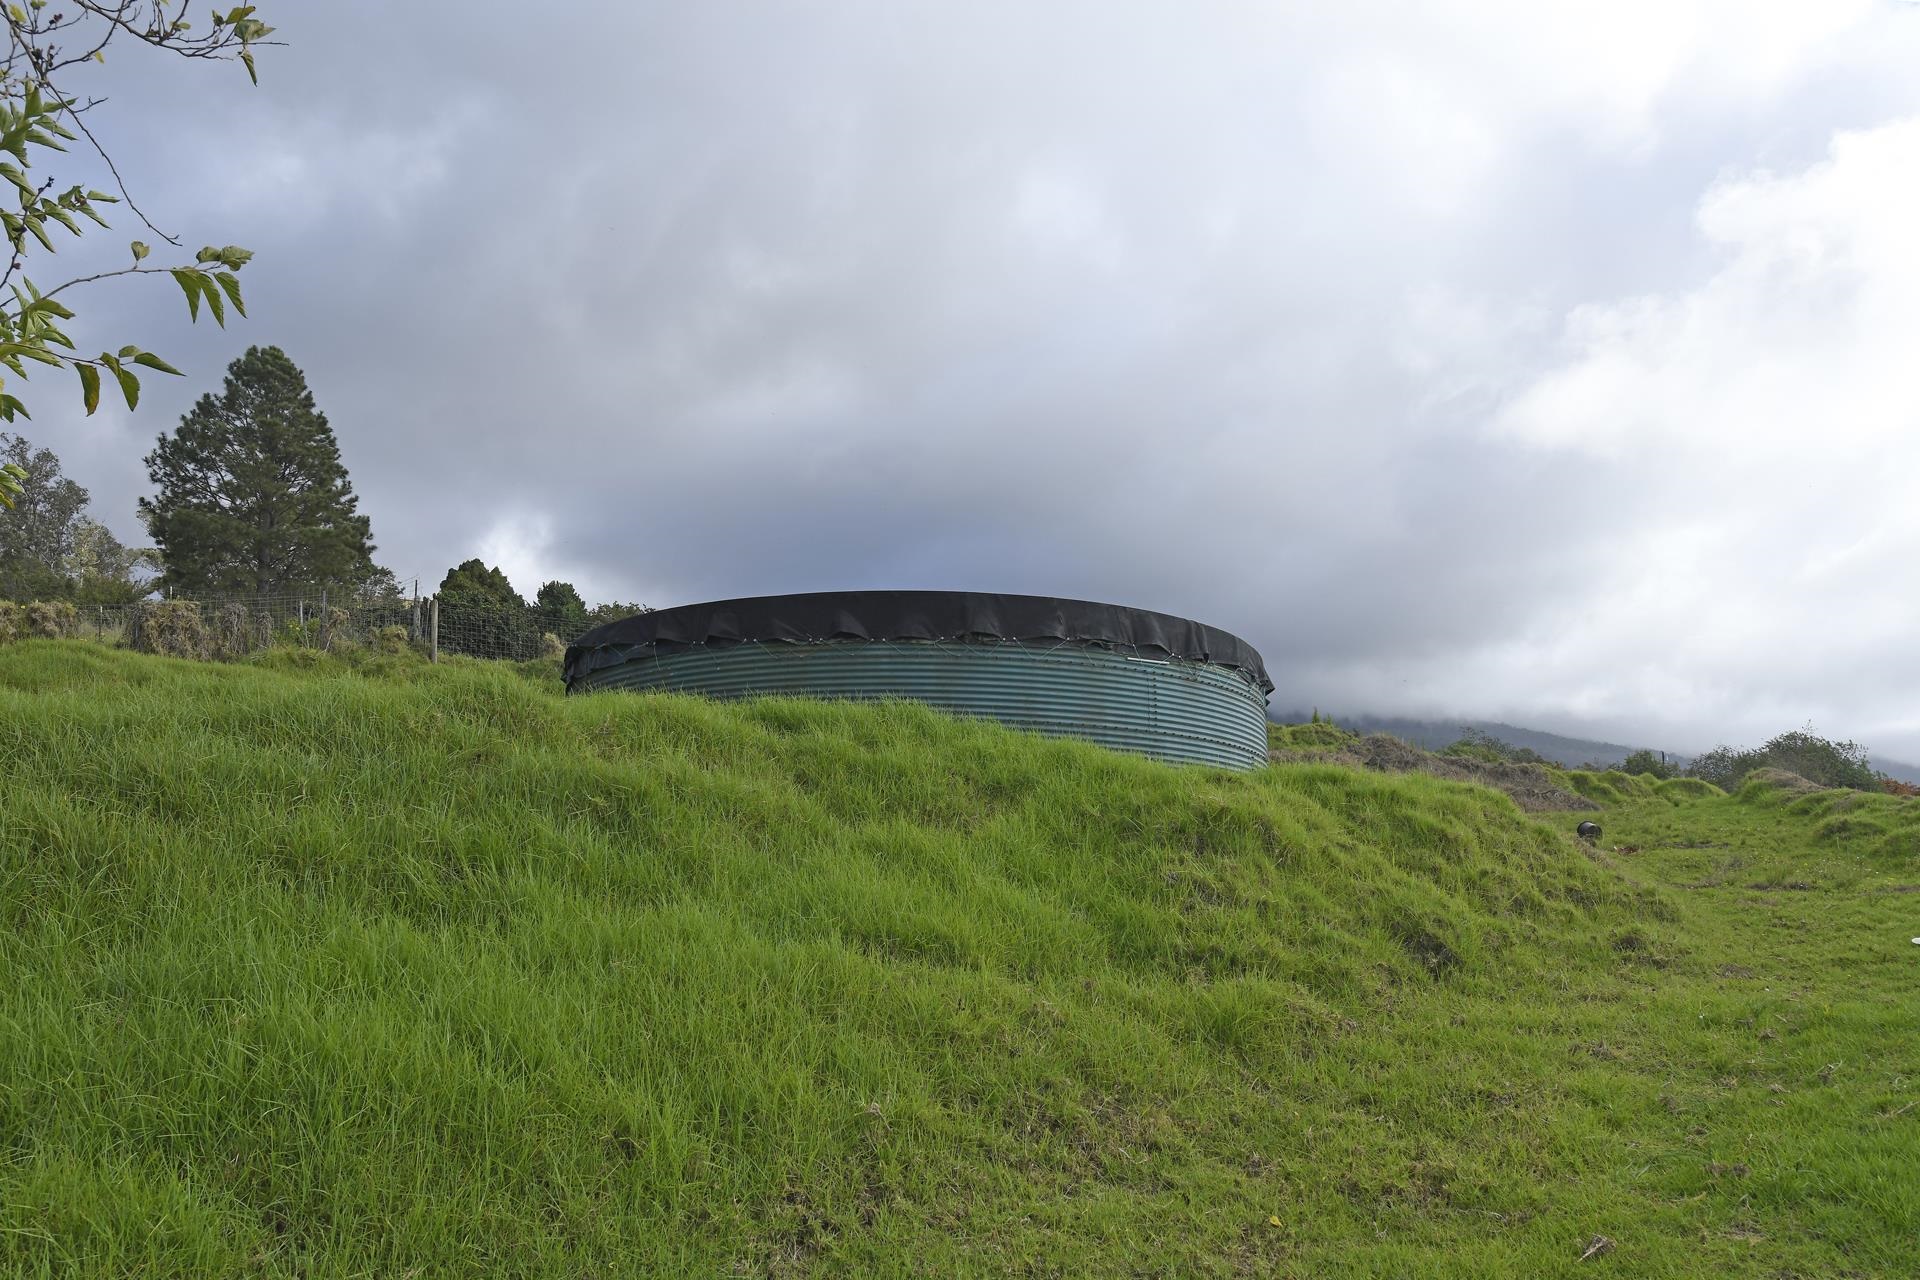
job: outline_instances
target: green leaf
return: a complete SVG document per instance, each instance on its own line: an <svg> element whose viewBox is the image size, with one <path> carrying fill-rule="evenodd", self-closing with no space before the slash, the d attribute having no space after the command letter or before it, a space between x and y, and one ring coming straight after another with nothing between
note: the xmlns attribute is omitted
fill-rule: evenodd
<svg viewBox="0 0 1920 1280"><path fill-rule="evenodd" d="M221 290L216 287L210 274L202 273L198 275L200 286L210 310L219 326L224 328L224 302Z"/></svg>
<svg viewBox="0 0 1920 1280"><path fill-rule="evenodd" d="M250 50L243 47L239 55L249 75L251 83L257 87L258 82L257 73L253 56Z"/></svg>
<svg viewBox="0 0 1920 1280"><path fill-rule="evenodd" d="M170 272L186 295L190 312L190 320L197 322L200 299L199 288L200 273L186 268L176 268Z"/></svg>
<svg viewBox="0 0 1920 1280"><path fill-rule="evenodd" d="M100 396L100 379L98 370L90 364L75 364L83 389L83 400L87 415L91 415L97 410Z"/></svg>
<svg viewBox="0 0 1920 1280"><path fill-rule="evenodd" d="M17 354L26 358L57 367L63 363L59 357L34 345L18 345L16 349Z"/></svg>
<svg viewBox="0 0 1920 1280"><path fill-rule="evenodd" d="M185 376L178 370L153 353L143 351L132 357L134 363L138 365L176 376Z"/></svg>
<svg viewBox="0 0 1920 1280"><path fill-rule="evenodd" d="M44 219L36 215L27 215L24 219L25 227L48 252L55 252L53 244L44 227Z"/></svg>
<svg viewBox="0 0 1920 1280"><path fill-rule="evenodd" d="M131 251L136 264L145 259L150 254L150 247L143 242L136 240L131 243Z"/></svg>
<svg viewBox="0 0 1920 1280"><path fill-rule="evenodd" d="M24 405L18 398L10 394L0 395L0 420L13 421L16 414L23 417L31 418Z"/></svg>
<svg viewBox="0 0 1920 1280"><path fill-rule="evenodd" d="M244 318L247 313L242 299L241 290L236 277L229 273L213 273L212 278L224 292L238 314Z"/></svg>
<svg viewBox="0 0 1920 1280"><path fill-rule="evenodd" d="M141 387L136 376L124 368L120 361L115 357L103 354L99 362L108 368L115 376L130 411L137 407Z"/></svg>

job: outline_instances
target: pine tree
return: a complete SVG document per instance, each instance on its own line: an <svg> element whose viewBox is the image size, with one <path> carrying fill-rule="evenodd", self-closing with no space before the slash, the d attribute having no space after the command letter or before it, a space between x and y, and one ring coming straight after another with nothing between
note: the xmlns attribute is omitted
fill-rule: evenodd
<svg viewBox="0 0 1920 1280"><path fill-rule="evenodd" d="M584 627L588 612L584 601L572 583L557 580L543 583L536 594L535 606L546 618L549 623L556 623L575 628Z"/></svg>
<svg viewBox="0 0 1920 1280"><path fill-rule="evenodd" d="M466 561L448 571L440 584L439 593L442 597L487 607L524 609L526 605L502 570L486 565L475 557Z"/></svg>
<svg viewBox="0 0 1920 1280"><path fill-rule="evenodd" d="M538 656L542 629L503 571L472 558L448 571L440 585L440 643L443 650L475 656L524 660Z"/></svg>
<svg viewBox="0 0 1920 1280"><path fill-rule="evenodd" d="M165 585L177 594L283 594L359 582L372 573L369 519L360 514L334 435L298 368L278 347L253 347L230 365L221 396L204 395L171 437L163 435L145 461L158 495L140 501L140 511L161 551Z"/></svg>

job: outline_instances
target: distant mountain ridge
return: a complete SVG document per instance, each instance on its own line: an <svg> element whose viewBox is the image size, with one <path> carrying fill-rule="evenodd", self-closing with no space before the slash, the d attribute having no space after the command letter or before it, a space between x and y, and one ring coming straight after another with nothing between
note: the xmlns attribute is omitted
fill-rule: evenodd
<svg viewBox="0 0 1920 1280"><path fill-rule="evenodd" d="M1617 765L1639 747L1550 733L1500 722L1470 719L1432 720L1376 715L1345 716L1321 716L1360 734L1387 733L1428 750L1437 750L1459 740L1471 728L1514 747L1525 747L1566 768L1590 764ZM1871 757L1872 767L1897 780L1920 784L1920 766L1894 760ZM1269 714L1278 724L1307 722L1312 713L1306 710ZM1667 752L1667 759L1682 767L1692 758L1685 753Z"/></svg>

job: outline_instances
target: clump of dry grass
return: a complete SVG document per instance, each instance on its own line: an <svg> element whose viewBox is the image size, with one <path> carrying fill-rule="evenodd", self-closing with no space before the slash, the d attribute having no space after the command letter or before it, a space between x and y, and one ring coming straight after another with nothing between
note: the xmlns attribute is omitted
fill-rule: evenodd
<svg viewBox="0 0 1920 1280"><path fill-rule="evenodd" d="M351 631L351 617L343 608L333 607L327 609L321 614L318 641L319 648L327 652L339 652L356 646Z"/></svg>
<svg viewBox="0 0 1920 1280"><path fill-rule="evenodd" d="M130 635L131 647L140 652L181 658L204 659L210 657L216 639L210 634L196 601L159 601L146 604L134 612Z"/></svg>
<svg viewBox="0 0 1920 1280"><path fill-rule="evenodd" d="M247 654L256 647L255 639L256 633L248 609L240 603L229 603L220 607L214 616L210 649L216 656L229 659Z"/></svg>
<svg viewBox="0 0 1920 1280"><path fill-rule="evenodd" d="M78 614L73 604L63 601L36 601L25 606L26 632L34 637L52 639L70 638L78 634Z"/></svg>

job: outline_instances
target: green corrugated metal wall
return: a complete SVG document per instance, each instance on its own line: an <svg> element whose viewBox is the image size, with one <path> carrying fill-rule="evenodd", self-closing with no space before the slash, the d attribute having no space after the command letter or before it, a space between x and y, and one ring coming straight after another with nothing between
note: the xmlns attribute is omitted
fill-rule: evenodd
<svg viewBox="0 0 1920 1280"><path fill-rule="evenodd" d="M1267 762L1265 699L1248 680L1230 669L1187 661L1155 660L1079 646L1040 648L1008 643L892 642L748 645L687 650L658 657L641 650L625 662L597 670L578 683L580 690L621 689L669 690L718 697L769 695L862 699L907 698L957 713L989 717L1019 729L1083 739L1168 761L1250 769Z"/></svg>

